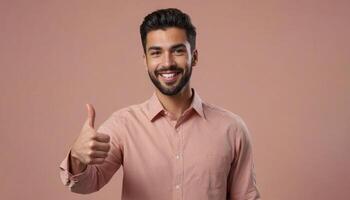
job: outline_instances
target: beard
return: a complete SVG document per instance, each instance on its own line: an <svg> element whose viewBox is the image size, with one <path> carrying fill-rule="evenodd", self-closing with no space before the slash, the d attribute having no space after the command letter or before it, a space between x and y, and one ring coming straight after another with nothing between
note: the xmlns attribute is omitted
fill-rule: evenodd
<svg viewBox="0 0 350 200"><path fill-rule="evenodd" d="M192 65L191 67L187 67L188 70L184 70L174 65L171 65L173 66L161 68L157 70L156 69L153 73L148 70L148 73L150 78L152 82L159 91L163 94L169 96L173 96L179 93L188 83L191 77L192 73ZM159 72L163 71L167 71L165 70L173 70L177 71L181 73L181 77L179 81L175 84L170 86L163 86L162 84L157 77L159 76Z"/></svg>

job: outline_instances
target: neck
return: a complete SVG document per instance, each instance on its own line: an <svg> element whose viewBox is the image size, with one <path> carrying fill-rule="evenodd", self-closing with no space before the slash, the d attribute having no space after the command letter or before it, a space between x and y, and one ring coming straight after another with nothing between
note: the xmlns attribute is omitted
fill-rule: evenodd
<svg viewBox="0 0 350 200"><path fill-rule="evenodd" d="M165 109L169 112L176 116L177 120L179 118L186 109L190 107L191 103L192 91L188 83L179 93L173 96L168 96L163 94L158 90L156 90L156 94L159 100Z"/></svg>

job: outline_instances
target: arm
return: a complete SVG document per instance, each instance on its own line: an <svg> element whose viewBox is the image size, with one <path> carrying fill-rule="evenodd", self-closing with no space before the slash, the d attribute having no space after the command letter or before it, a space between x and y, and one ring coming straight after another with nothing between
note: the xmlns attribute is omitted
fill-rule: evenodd
<svg viewBox="0 0 350 200"><path fill-rule="evenodd" d="M86 133L86 129L85 124L82 132L73 145L70 151L64 160L60 163L60 176L63 183L65 185L73 192L77 193L86 194L97 191L103 187L111 178L115 172L119 169L122 164L123 157L120 133L120 129L121 125L116 118L112 115L108 120L103 123L99 129L92 134ZM91 138L96 138L100 141L96 141ZM93 123L89 124L93 127ZM108 149L104 148L108 146Z"/></svg>
<svg viewBox="0 0 350 200"><path fill-rule="evenodd" d="M260 200L260 195L256 185L252 148L251 142L249 136L249 132L245 124L242 119L239 119L237 124L234 141L234 161L232 162L230 171L228 179L228 195L227 199L232 200Z"/></svg>

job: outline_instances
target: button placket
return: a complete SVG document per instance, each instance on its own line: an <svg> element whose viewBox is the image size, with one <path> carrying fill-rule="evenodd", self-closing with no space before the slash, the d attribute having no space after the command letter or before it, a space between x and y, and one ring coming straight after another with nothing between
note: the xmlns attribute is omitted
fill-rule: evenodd
<svg viewBox="0 0 350 200"><path fill-rule="evenodd" d="M175 194L177 198L175 199L182 199L182 195L183 179L183 167L182 150L183 140L182 142L181 126L176 126L178 127L175 127L176 148L174 159L175 158L176 173L175 176Z"/></svg>

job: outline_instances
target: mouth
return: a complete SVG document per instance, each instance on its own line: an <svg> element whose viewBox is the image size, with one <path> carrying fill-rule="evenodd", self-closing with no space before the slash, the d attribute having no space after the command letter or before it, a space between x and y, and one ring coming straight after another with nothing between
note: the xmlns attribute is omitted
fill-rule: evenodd
<svg viewBox="0 0 350 200"><path fill-rule="evenodd" d="M179 78L181 73L181 71L168 70L166 71L162 71L157 73L157 75L161 80L167 84L171 84L176 82Z"/></svg>

